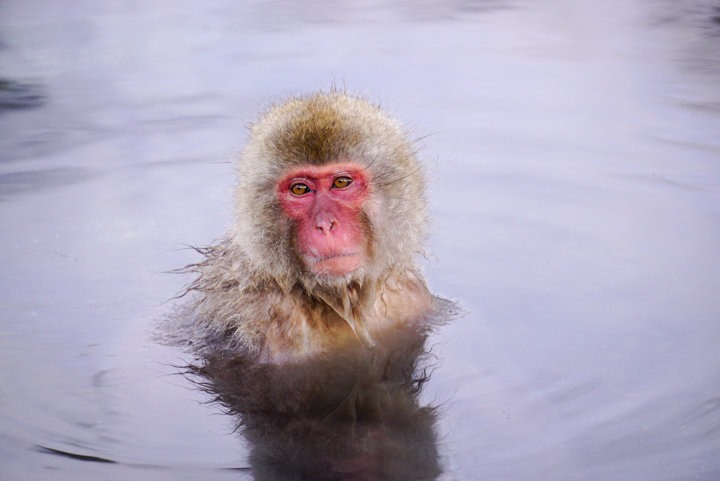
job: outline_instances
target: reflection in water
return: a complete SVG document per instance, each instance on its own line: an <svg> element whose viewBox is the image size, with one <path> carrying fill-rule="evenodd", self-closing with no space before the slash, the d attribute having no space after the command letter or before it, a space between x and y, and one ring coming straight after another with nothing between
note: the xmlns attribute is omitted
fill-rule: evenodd
<svg viewBox="0 0 720 481"><path fill-rule="evenodd" d="M24 83L10 80L0 77L0 114L3 110L33 108L41 106L44 102L44 98L40 91L39 86L29 83Z"/></svg>
<svg viewBox="0 0 720 481"><path fill-rule="evenodd" d="M296 364L276 365L255 362L248 358L220 352L205 356L187 368L194 380L232 415L237 416L237 426L251 444L250 459L255 480L427 480L436 479L440 472L434 432L435 409L419 404L418 397L423 383L428 380L426 341L427 329L404 328L391 331L371 350L359 345Z"/></svg>
<svg viewBox="0 0 720 481"><path fill-rule="evenodd" d="M28 171L21 171L4 174L0 174L0 198L4 198L8 196L28 192L37 191L42 189L82 182L87 180L93 176L90 169L67 167L62 168Z"/></svg>

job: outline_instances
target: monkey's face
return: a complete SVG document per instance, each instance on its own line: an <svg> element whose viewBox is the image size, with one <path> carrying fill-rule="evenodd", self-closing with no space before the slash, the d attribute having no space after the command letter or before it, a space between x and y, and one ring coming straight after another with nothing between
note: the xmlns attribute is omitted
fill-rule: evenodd
<svg viewBox="0 0 720 481"><path fill-rule="evenodd" d="M277 184L277 196L284 212L295 224L296 246L307 268L317 276L339 276L352 273L364 265L367 255L366 242L369 238L362 208L369 194L370 189L368 173L361 165L353 162L340 162L321 166L306 165L292 169Z"/></svg>

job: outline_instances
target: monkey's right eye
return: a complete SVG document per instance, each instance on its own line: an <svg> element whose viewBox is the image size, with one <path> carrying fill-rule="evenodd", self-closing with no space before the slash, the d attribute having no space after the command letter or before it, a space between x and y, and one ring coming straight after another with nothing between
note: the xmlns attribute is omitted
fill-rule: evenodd
<svg viewBox="0 0 720 481"><path fill-rule="evenodd" d="M290 186L290 190L293 194L298 195L303 195L309 192L310 192L310 188L305 184L301 183L295 183Z"/></svg>

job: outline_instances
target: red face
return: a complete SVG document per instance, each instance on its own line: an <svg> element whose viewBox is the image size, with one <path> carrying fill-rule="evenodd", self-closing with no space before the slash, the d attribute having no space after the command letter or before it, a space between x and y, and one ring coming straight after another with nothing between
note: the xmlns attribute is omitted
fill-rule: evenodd
<svg viewBox="0 0 720 481"><path fill-rule="evenodd" d="M342 275L355 271L363 264L365 253L364 232L360 219L360 209L368 194L369 188L367 175L363 167L353 162L344 162L321 166L304 166L293 170L278 182L277 194L283 209L288 216L295 221L297 228L297 245L309 268L317 275Z"/></svg>

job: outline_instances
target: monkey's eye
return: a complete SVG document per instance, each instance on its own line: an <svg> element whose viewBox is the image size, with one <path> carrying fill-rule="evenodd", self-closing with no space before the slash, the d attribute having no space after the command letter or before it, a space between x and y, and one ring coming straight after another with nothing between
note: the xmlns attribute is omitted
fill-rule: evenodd
<svg viewBox="0 0 720 481"><path fill-rule="evenodd" d="M352 179L348 177L344 176L343 176L336 178L333 182L333 187L336 188L344 188L348 186L352 183Z"/></svg>
<svg viewBox="0 0 720 481"><path fill-rule="evenodd" d="M298 195L303 195L309 192L310 192L310 188L305 184L301 183L295 183L290 186L290 190L293 194Z"/></svg>

